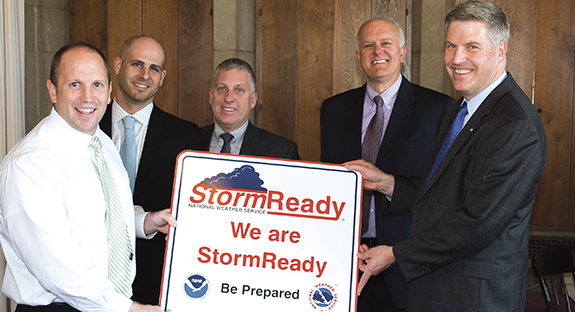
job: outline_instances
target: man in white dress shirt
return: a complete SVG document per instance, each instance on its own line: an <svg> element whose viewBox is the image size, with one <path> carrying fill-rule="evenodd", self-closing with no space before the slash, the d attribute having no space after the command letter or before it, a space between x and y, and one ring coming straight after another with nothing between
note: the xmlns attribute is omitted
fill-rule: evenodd
<svg viewBox="0 0 575 312"><path fill-rule="evenodd" d="M110 190L100 178L96 157L98 141L111 178L105 181L117 192L120 221L123 214L127 235L124 239L135 250L135 237L152 237L159 230L165 232L170 225L175 226L175 219L166 211L145 214L141 209L134 210L128 177L113 142L99 129L98 124L110 100L111 85L109 71L102 53L89 44L77 43L62 47L53 58L50 76L47 85L51 100L54 105L50 115L44 119L10 151L0 166L0 241L7 261L2 293L18 303L17 311L162 311L160 307L138 304L119 292L116 284L109 275L109 258L117 254L109 244L106 220L110 218L105 191ZM129 286L135 274L135 261L132 253L120 261L128 263L126 274Z"/></svg>

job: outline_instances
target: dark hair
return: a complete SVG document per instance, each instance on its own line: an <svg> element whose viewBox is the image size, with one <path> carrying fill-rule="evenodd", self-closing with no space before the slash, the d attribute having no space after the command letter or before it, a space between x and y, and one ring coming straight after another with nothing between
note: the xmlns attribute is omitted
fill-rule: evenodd
<svg viewBox="0 0 575 312"><path fill-rule="evenodd" d="M470 0L459 4L449 11L445 18L445 26L447 31L452 22L457 21L478 21L487 23L488 37L492 44L496 45L503 41L508 43L509 37L509 24L507 15L501 8L488 2L474 0Z"/></svg>
<svg viewBox="0 0 575 312"><path fill-rule="evenodd" d="M107 75L107 82L110 83L110 74L107 62L105 57L101 51L92 45L84 42L77 42L70 44L66 45L59 49L54 56L51 63L50 76L50 80L54 86L58 87L58 80L60 73L60 66L63 55L67 52L76 49L85 49L93 52L98 54L101 58L105 67Z"/></svg>
<svg viewBox="0 0 575 312"><path fill-rule="evenodd" d="M220 70L227 71L236 69L242 72L247 72L249 75L249 83L253 94L255 91L255 75L253 71L251 66L245 61L241 59L237 58L230 58L225 60L216 67L213 78L212 83L212 89L217 75Z"/></svg>

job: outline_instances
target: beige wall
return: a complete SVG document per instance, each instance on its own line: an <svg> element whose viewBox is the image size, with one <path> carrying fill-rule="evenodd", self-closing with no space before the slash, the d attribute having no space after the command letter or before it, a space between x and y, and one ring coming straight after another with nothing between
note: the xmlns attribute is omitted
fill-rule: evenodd
<svg viewBox="0 0 575 312"><path fill-rule="evenodd" d="M413 23L412 28L413 32L412 45L412 72L411 81L429 88L448 94L452 91L450 78L444 68L443 58L445 34L444 27L444 18L446 14L455 4L455 0L413 0Z"/></svg>

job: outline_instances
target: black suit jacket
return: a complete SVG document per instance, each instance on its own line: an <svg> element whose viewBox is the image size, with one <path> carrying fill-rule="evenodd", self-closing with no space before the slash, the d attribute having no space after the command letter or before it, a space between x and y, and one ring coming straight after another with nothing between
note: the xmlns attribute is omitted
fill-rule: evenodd
<svg viewBox="0 0 575 312"><path fill-rule="evenodd" d="M269 132L263 129L255 127L249 120L248 122L248 126L246 130L240 152L241 155L259 156L265 157L298 160L300 159L296 143L278 135ZM205 151L209 151L211 139L214 128L214 124L213 123L200 129L201 141L201 150Z"/></svg>
<svg viewBox="0 0 575 312"><path fill-rule="evenodd" d="M136 178L133 197L135 205L141 205L145 211L157 211L171 207L172 191L176 160L180 152L189 149L199 150L199 132L196 124L183 120L161 110L158 106L154 106L151 115ZM137 273L133 285L133 300L143 303L158 304L160 292L165 248L165 235L159 232L152 240L137 239L136 246L136 255ZM111 137L111 103L100 123L101 129Z"/></svg>
<svg viewBox="0 0 575 312"><path fill-rule="evenodd" d="M384 172L412 176L422 176L427 162L433 151L442 121L455 101L451 97L411 83L402 75L402 81L378 155L375 165ZM341 163L362 158L361 137L364 100L367 86L363 86L334 96L324 101L321 108L321 158L322 162ZM371 280L359 299L357 311L384 311L390 304L399 309L406 309L408 302L408 286L399 269L395 266ZM384 208L389 202L382 194L376 194L376 228L378 244L393 245L406 239L410 221L409 213L384 213ZM389 296L378 295L383 291L388 292Z"/></svg>
<svg viewBox="0 0 575 312"><path fill-rule="evenodd" d="M464 127L446 154L426 188L415 179L397 176L390 210L404 210L403 203L415 199L413 203L412 237L395 245L393 251L400 268L410 283L410 311L524 311L527 282L528 258L528 237L529 221L536 194L539 179L546 161L546 138L540 117L529 99L515 82L509 73L507 78L487 97ZM440 138L423 177L425 182L445 136L459 108L453 107L440 133Z"/></svg>

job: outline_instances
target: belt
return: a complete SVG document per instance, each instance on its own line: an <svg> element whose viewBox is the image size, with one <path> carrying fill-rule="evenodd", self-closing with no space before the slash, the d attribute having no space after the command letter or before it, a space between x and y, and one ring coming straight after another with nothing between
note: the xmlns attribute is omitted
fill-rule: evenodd
<svg viewBox="0 0 575 312"><path fill-rule="evenodd" d="M41 311L50 312L80 312L80 311L76 309L65 303L50 303L52 304L41 306L32 306L20 304L17 305L15 312L43 312Z"/></svg>

